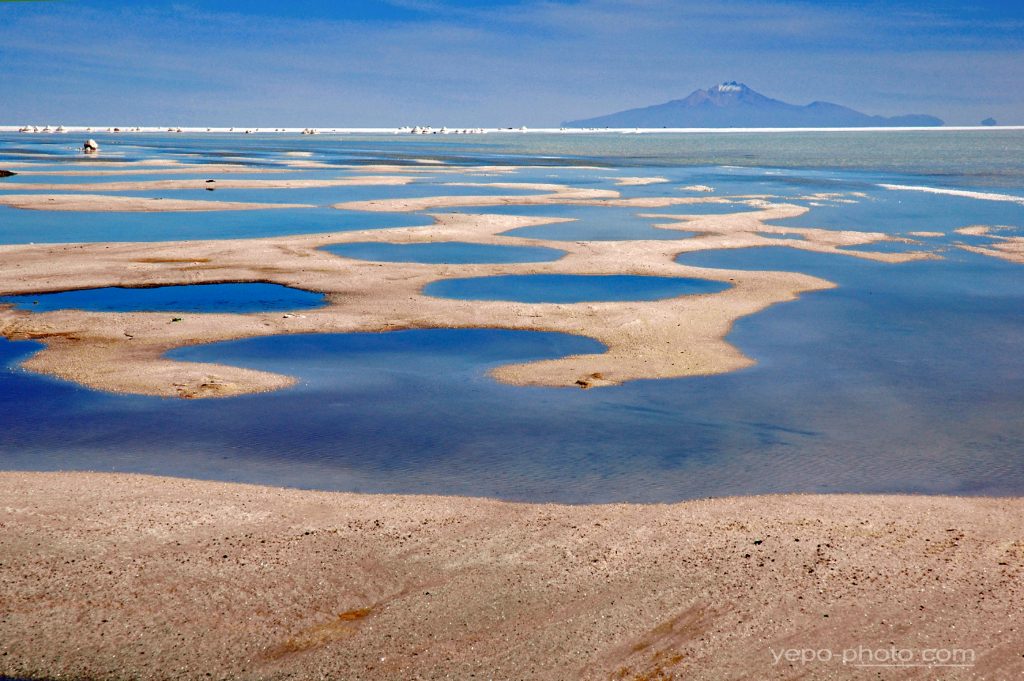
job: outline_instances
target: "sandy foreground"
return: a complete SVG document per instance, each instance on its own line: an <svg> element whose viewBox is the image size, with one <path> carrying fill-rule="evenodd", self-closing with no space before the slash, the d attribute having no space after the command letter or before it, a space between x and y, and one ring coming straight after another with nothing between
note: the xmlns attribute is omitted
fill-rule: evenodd
<svg viewBox="0 0 1024 681"><path fill-rule="evenodd" d="M0 675L93 679L238 678L411 679L417 678L568 679L832 679L836 678L1009 679L1024 675L1024 500L901 496L773 496L696 501L673 505L555 506L440 497L337 494L128 475L0 472ZM966 666L860 667L887 655L948 659Z"/></svg>

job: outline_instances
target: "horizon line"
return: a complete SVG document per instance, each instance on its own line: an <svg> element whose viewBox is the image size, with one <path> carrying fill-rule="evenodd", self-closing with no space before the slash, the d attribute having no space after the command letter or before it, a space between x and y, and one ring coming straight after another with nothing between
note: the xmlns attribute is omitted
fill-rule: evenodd
<svg viewBox="0 0 1024 681"><path fill-rule="evenodd" d="M186 126L170 125L150 126L128 125L45 125L0 125L0 133L41 134L63 134L88 132L98 134L155 134L257 134L261 135L286 134L359 134L435 134L449 135L510 133L515 134L598 134L602 133L625 134L782 132L868 132L875 131L904 132L929 131L1024 131L1024 125L966 126L879 126L857 127L792 127L654 128L632 127L621 128L573 127L529 127L437 126L332 127L326 126L292 127L274 126ZM426 132L414 133L415 128ZM29 126L36 130L24 130Z"/></svg>

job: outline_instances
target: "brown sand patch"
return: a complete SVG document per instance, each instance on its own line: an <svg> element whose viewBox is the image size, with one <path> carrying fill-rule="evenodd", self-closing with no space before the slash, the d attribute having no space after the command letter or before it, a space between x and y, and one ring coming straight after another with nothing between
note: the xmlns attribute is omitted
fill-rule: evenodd
<svg viewBox="0 0 1024 681"><path fill-rule="evenodd" d="M344 612L326 622L309 627L295 634L279 645L266 650L263 655L266 659L276 660L291 654L304 652L337 642L354 634L359 622L369 617L373 611L373 607L365 607Z"/></svg>

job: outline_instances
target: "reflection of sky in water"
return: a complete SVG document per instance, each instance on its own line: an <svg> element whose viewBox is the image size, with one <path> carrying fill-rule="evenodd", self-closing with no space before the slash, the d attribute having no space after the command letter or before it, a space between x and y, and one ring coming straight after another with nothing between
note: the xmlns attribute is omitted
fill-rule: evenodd
<svg viewBox="0 0 1024 681"><path fill-rule="evenodd" d="M113 196L123 196L191 200L281 204L307 204L324 207L334 203L375 199L414 198L434 197L440 194L454 196L505 196L536 195L538 191L530 189L481 186L439 186L433 183L418 182L405 185L359 185L320 187L278 188L258 188L238 189L217 187L215 182L206 187L193 189L182 189L104 190L92 193ZM60 192L37 192L41 194Z"/></svg>
<svg viewBox="0 0 1024 681"><path fill-rule="evenodd" d="M488 366L601 350L593 340L550 334L484 330L425 330L391 333L260 338L177 350L174 357L250 366L299 376L303 382L290 390L231 399L194 402L96 393L15 369L0 375L0 464L5 468L123 470L345 490L468 494L559 501L660 500L779 491L817 491L1024 494L1024 363L1024 279L1022 266L948 249L943 260L894 265L775 247L685 254L685 265L808 272L841 285L739 320L728 338L759 363L751 369L720 376L653 381L589 390L502 386L486 376ZM499 176L425 175L408 187L160 192L178 198L322 203L399 196L512 193L503 189L436 186L446 182L562 182L583 187L616 189L626 196L704 196L680 190L687 185L710 184L718 196L766 193L795 198L818 192L866 192L856 203L817 206L804 216L775 224L888 232L944 231L975 224L1009 224L1020 235L1024 206L878 188L887 183L1024 193L1024 134L931 133L567 137L499 135L463 138L105 136L96 134L106 156L137 160L198 152L213 162L245 158L258 166L292 159L284 151L312 150L312 161L413 164L415 158L438 158L453 164L497 163L542 165ZM425 215L309 210L158 214L35 212L0 208L0 242L186 239L262 236L429 224ZM556 239L679 238L687 234L655 229L639 213L716 213L733 207L605 208L554 205L485 207L483 213L579 218L576 222L515 230L516 235ZM0 160L25 160L3 150L43 148L58 154L47 168L76 167L78 136L0 136ZM0 340L0 364L11 366L39 346ZM31 178L42 183L158 179L156 171L138 176ZM619 188L611 177L666 176L668 184ZM959 241L990 246L988 238L949 234L922 243L945 246ZM318 169L287 177L334 177L351 172ZM917 249L913 244L870 244L860 250ZM566 162L610 166L592 170L555 167Z"/></svg>
<svg viewBox="0 0 1024 681"><path fill-rule="evenodd" d="M535 217L568 218L574 221L511 229L504 234L508 236L565 241L592 240L669 240L685 238L692 235L688 232L655 228L653 224L666 221L653 218L641 218L639 214L650 212L661 212L661 208L651 211L644 209L585 206L543 205L539 206L505 206L487 208L486 213ZM710 206L693 206L695 213Z"/></svg>
<svg viewBox="0 0 1024 681"><path fill-rule="evenodd" d="M263 164L296 158L283 155L289 152L311 152L310 160L346 163L396 163L422 167L415 159L435 159L454 165L497 164L552 166L579 165L606 166L604 174L646 174L651 167L696 169L726 166L836 172L879 172L915 175L946 186L1017 187L1024 185L1024 169L1019 162L1024 152L1024 134L1017 131L982 131L956 132L935 130L911 132L872 131L865 133L710 133L675 135L543 135L494 134L465 136L357 135L275 135L109 134L100 131L62 135L0 134L0 159L19 160L6 154L19 149L34 152L41 149L62 156L69 165L86 159L78 151L85 136L96 138L102 149L99 160L116 155L125 160L145 160L171 153L200 154L213 160L253 159Z"/></svg>
<svg viewBox="0 0 1024 681"><path fill-rule="evenodd" d="M484 376L485 368L502 362L598 350L592 341L548 334L447 330L255 339L174 351L175 357L256 367L302 376L301 386L277 393L198 403L99 394L13 372L0 382L0 396L9 426L0 435L0 451L11 468L129 470L362 491L450 493L567 501L667 500L710 495L781 491L893 491L1019 494L1024 487L1024 425L1019 418L1024 372L1018 360L1024 348L1024 285L1016 268L969 256L951 264L919 263L895 266L785 249L746 249L702 255L698 264L797 269L819 274L827 269L844 287L810 295L739 321L730 339L761 362L754 368L722 376L642 382L591 390L507 387ZM0 343L8 358L28 352L22 344Z"/></svg>
<svg viewBox="0 0 1024 681"><path fill-rule="evenodd" d="M22 189L16 185L23 184L101 184L117 182L191 181L204 181L208 179L214 179L218 181L237 180L272 180L323 179L336 178L344 174L338 171L328 172L313 172L309 171L295 172L239 173L204 172L200 169L192 172L178 172L180 168L172 168L170 173L157 170L146 171L142 167L128 172L119 172L108 174L112 171L100 168L88 170L105 174L63 175L50 175L22 173L0 180L0 189ZM46 190L38 193L52 193Z"/></svg>
<svg viewBox="0 0 1024 681"><path fill-rule="evenodd" d="M893 191L878 189L869 192L869 197L854 204L827 204L814 207L806 214L795 218L772 221L775 225L870 231L903 234L912 231L949 231L970 225L989 224L1024 226L1024 206L1008 203L906 191Z"/></svg>
<svg viewBox="0 0 1024 681"><path fill-rule="evenodd" d="M524 246L506 246L459 242L442 242L401 244L366 242L327 245L321 249L345 257L363 260L383 262L410 262L434 264L471 264L541 262L557 260L565 255L564 251L549 248Z"/></svg>
<svg viewBox="0 0 1024 681"><path fill-rule="evenodd" d="M322 306L325 302L324 295L269 283L230 283L222 284L165 286L148 288L109 287L68 291L46 294L36 294L0 297L0 304L15 304L18 309L40 312L63 309L73 309L106 312L162 311L204 313L222 312L237 313L307 309Z"/></svg>
<svg viewBox="0 0 1024 681"><path fill-rule="evenodd" d="M430 296L468 300L500 300L530 303L569 303L603 301L656 300L688 295L716 293L729 288L728 284L718 281L678 277L619 275L598 275L532 274L461 278L436 281L424 286L423 293Z"/></svg>

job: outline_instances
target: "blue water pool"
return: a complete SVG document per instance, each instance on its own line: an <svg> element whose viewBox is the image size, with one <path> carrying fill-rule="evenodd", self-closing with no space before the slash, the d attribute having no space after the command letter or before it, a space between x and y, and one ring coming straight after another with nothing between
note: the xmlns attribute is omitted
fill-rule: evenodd
<svg viewBox="0 0 1024 681"><path fill-rule="evenodd" d="M452 279L433 282L425 287L424 294L438 297L477 300L496 300L532 303L575 303L579 302L656 300L686 295L715 293L730 288L728 284L717 281L691 278L624 275L589 275L533 274L529 275L509 275Z"/></svg>
<svg viewBox="0 0 1024 681"><path fill-rule="evenodd" d="M167 286L143 288L109 287L66 291L51 293L0 297L0 304L13 304L19 309L41 312L65 309L73 309L101 312L131 312L152 311L207 313L244 313L308 309L322 306L326 300L321 294L269 283L227 283L220 284Z"/></svg>
<svg viewBox="0 0 1024 681"><path fill-rule="evenodd" d="M517 228L504 232L510 236L564 241L653 240L673 240L687 238L694 233L673 229L654 228L653 223L667 223L671 220L641 217L642 214L668 213L662 209L643 209L608 206L548 205L528 206L512 206L488 207L485 212L489 214L517 215L533 217L567 218L572 221ZM694 213L700 213L701 206L694 206Z"/></svg>
<svg viewBox="0 0 1024 681"><path fill-rule="evenodd" d="M544 247L508 246L459 242L442 242L403 244L367 242L326 245L323 250L346 257L363 260L386 262L410 262L434 264L480 264L542 262L557 260L564 255L564 251Z"/></svg>
<svg viewBox="0 0 1024 681"><path fill-rule="evenodd" d="M498 246L491 244L473 244L462 242L435 242L428 244L390 244L370 242L360 242L352 244L335 244L331 246L325 246L323 250L357 260L372 260L380 262L420 262L434 264L465 264L476 263L480 264L518 262L546 262L559 259L566 252L538 246Z"/></svg>

